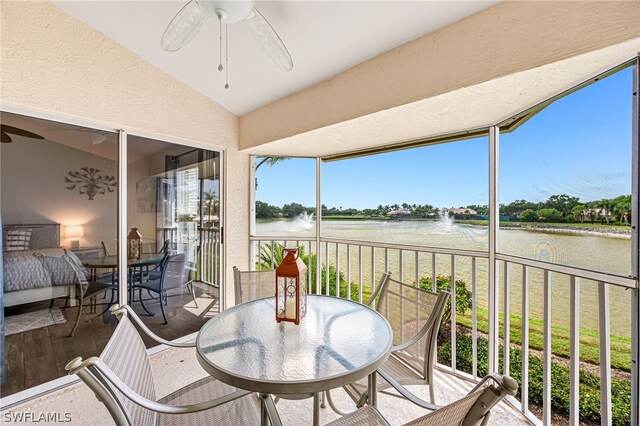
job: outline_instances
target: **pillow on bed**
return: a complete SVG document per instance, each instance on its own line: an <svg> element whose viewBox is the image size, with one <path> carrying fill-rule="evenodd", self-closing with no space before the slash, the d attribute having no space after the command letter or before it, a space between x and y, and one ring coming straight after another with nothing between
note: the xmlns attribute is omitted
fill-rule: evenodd
<svg viewBox="0 0 640 426"><path fill-rule="evenodd" d="M4 242L4 251L24 251L29 250L30 241L32 232L32 228L10 228L6 230Z"/></svg>

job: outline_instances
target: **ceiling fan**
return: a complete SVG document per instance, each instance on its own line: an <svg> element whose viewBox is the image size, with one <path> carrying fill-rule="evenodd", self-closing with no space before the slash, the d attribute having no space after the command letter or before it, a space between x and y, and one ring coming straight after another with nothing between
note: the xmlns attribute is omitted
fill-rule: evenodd
<svg viewBox="0 0 640 426"><path fill-rule="evenodd" d="M0 141L2 143L11 143L12 139L9 134L20 136L33 139L44 139L43 137L37 134L21 129L12 126L1 124L0 127L1 138Z"/></svg>
<svg viewBox="0 0 640 426"><path fill-rule="evenodd" d="M268 22L254 6L254 0L190 0L175 16L166 28L161 40L161 45L164 50L171 52L177 51L186 45L198 32L204 22L212 16L216 16L220 23L220 64L217 69L221 72L224 68L222 64L222 25L234 24L240 22L247 28L254 38L275 64L284 71L290 71L293 67L293 62L290 55L281 39ZM228 64L228 27L225 27L227 31L227 38L226 61ZM224 88L229 88L227 75L227 83Z"/></svg>

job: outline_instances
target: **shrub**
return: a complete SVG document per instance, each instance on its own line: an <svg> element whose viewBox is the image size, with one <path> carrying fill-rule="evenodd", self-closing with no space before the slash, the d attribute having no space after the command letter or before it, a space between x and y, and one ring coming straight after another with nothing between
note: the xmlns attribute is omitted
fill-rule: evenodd
<svg viewBox="0 0 640 426"><path fill-rule="evenodd" d="M581 370L579 374L579 396L580 421L600 423L600 380L598 375L587 371ZM552 361L551 370L551 399L552 409L558 413L568 416L570 412L569 369L566 365ZM631 418L631 385L629 379L612 379L612 409L613 425L629 425ZM530 355L528 372L529 384L529 402L541 406L543 402L543 362L538 356ZM468 335L457 335L456 342L456 363L457 369L468 373L472 373L472 338ZM488 341L483 337L479 337L477 352L478 357L477 374L481 377L486 375L488 371ZM518 383L522 383L521 367L522 359L522 350L512 347L509 352L511 369L509 373ZM439 342L438 355L438 362L449 365L451 357L451 345L450 341ZM503 348L499 347L499 371L503 370ZM520 398L520 387L515 398Z"/></svg>
<svg viewBox="0 0 640 426"><path fill-rule="evenodd" d="M461 315L465 314L467 310L472 308L472 292L467 288L466 283L462 280L458 279L455 283L456 297L456 312ZM436 278L436 288L438 292L443 291L451 291L451 276L437 275ZM450 322L451 314L451 297L447 302L442 319L442 324L447 324ZM432 277L421 277L419 283L420 288L430 291L432 291Z"/></svg>

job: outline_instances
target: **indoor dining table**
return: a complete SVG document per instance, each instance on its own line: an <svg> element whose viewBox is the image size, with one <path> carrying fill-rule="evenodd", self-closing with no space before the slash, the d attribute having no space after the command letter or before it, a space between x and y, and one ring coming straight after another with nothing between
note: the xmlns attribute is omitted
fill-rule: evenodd
<svg viewBox="0 0 640 426"><path fill-rule="evenodd" d="M357 381L367 376L372 405L376 405L376 371L388 358L392 343L392 330L386 319L377 312L361 304L332 296L309 295L307 299L307 313L298 326L291 322L276 323L274 297L259 299L229 308L211 319L203 326L197 337L197 359L205 370L215 378L236 388L293 399L313 397L313 425L319 425L320 393Z"/></svg>
<svg viewBox="0 0 640 426"><path fill-rule="evenodd" d="M129 277L129 282L135 275L137 269L139 272L138 276L141 281L142 279L142 272L144 268L157 265L163 260L165 253L142 253L140 259L128 259ZM115 255L110 255L93 258L81 259L83 266L90 270L105 269L111 269L112 285L115 285L115 272L118 266L118 257Z"/></svg>

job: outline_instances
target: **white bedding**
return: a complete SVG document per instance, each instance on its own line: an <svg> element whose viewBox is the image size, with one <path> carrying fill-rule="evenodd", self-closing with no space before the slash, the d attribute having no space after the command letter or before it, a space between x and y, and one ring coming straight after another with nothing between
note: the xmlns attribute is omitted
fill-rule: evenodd
<svg viewBox="0 0 640 426"><path fill-rule="evenodd" d="M44 248L44 249L10 252L3 252L3 270L4 292L8 292L22 290L45 287L49 287L53 285L78 284L86 285L86 278L79 268L72 275L68 282L55 282L50 271L47 268L41 259L33 254L39 254L46 257L64 258L65 254L65 250L61 248ZM67 251L66 254L67 258L78 266L82 264L74 253Z"/></svg>

